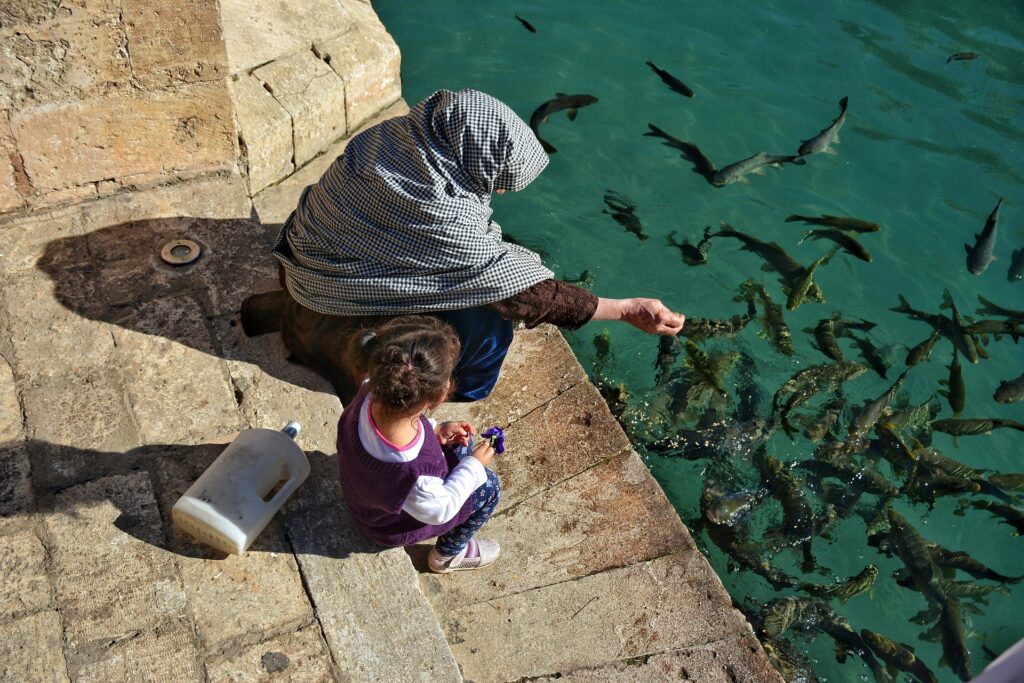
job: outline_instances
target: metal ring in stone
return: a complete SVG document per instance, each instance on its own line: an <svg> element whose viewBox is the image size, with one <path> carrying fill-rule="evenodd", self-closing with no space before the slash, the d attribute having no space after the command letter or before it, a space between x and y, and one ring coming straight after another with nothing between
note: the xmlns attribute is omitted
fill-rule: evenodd
<svg viewBox="0 0 1024 683"><path fill-rule="evenodd" d="M177 239L167 243L163 246L160 253L162 260L171 265L178 266L191 264L197 260L201 254L201 248L199 244L194 241L187 239Z"/></svg>

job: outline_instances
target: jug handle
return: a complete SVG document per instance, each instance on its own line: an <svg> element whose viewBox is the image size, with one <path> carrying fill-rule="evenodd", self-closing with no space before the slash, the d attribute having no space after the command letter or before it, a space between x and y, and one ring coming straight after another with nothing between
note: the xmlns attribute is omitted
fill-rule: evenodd
<svg viewBox="0 0 1024 683"><path fill-rule="evenodd" d="M281 487L271 500L267 501L267 506L271 508L278 508L298 487L301 483L300 478L290 471L288 480Z"/></svg>

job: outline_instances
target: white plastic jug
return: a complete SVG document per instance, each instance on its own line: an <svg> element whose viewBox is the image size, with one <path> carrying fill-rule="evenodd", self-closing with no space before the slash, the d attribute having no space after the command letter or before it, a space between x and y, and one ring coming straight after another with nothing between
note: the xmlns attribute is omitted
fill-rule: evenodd
<svg viewBox="0 0 1024 683"><path fill-rule="evenodd" d="M294 441L300 429L298 422L290 422L283 430L249 429L240 433L174 505L172 509L173 524L197 539L221 551L232 554L243 554L278 510L309 474L310 466L306 456Z"/></svg>

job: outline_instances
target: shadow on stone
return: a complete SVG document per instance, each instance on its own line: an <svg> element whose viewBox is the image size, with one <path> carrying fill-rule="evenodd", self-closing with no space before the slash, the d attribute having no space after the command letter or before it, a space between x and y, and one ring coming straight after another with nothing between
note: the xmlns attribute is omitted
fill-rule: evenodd
<svg viewBox="0 0 1024 683"><path fill-rule="evenodd" d="M271 254L270 234L276 234L278 226L264 226L250 220L177 217L127 222L49 242L35 266L53 281L53 296L65 308L88 319L109 324L134 332L161 337L213 356L256 364L267 374L308 389L323 390L324 386L304 381L303 372L292 372L278 334L248 339L241 330L239 312L243 300L253 294L280 289L277 264ZM201 247L200 259L188 265L172 266L162 261L161 252L172 240L191 239Z"/></svg>
<svg viewBox="0 0 1024 683"><path fill-rule="evenodd" d="M107 506L118 508L114 526L121 531L148 544L181 556L223 561L228 556L197 541L171 524L171 507L220 454L227 444L143 446L123 453L97 451L37 441L0 443L0 472L5 478L4 500L0 500L0 520L5 527L32 526L32 515L64 514L89 519L91 509ZM312 472L251 546L249 553L290 553L340 559L355 554L374 554L385 549L362 536L345 507L336 475L336 456L314 451L306 453ZM34 505L14 493L36 489ZM19 465L27 455L32 467Z"/></svg>

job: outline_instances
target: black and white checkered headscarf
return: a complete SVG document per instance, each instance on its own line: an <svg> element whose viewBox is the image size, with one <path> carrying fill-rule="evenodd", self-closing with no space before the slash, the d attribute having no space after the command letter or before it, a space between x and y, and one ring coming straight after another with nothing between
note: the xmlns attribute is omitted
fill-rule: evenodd
<svg viewBox="0 0 1024 683"><path fill-rule="evenodd" d="M408 115L387 120L355 136L317 184L305 188L298 206L281 231L273 251L286 269L288 289L299 304L328 315L377 315L461 309L503 300L553 275L534 252L503 241L500 227L491 220L490 198L495 189L521 190L536 178L549 160L531 129L507 106L485 93L469 90L455 92L440 90L415 106Z"/></svg>

